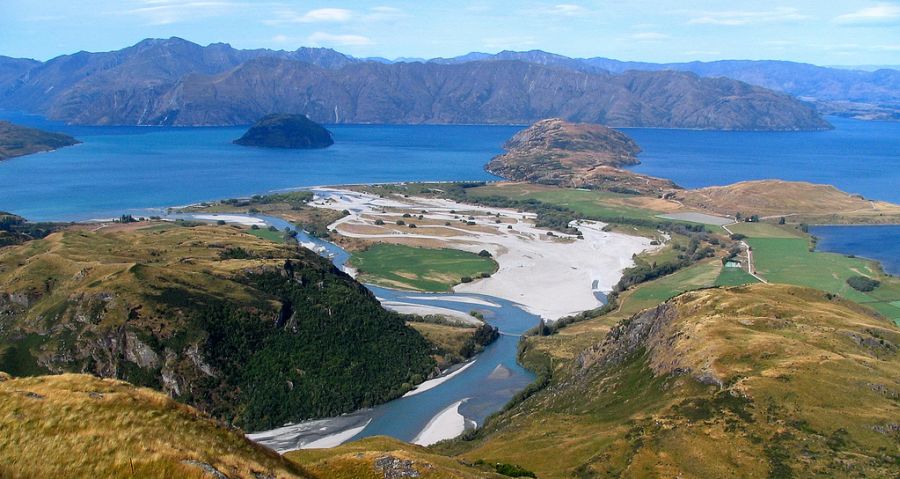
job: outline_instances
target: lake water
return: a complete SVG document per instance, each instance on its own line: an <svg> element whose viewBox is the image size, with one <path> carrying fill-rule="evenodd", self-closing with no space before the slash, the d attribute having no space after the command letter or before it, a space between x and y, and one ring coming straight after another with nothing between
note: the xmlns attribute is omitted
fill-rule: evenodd
<svg viewBox="0 0 900 479"><path fill-rule="evenodd" d="M304 151L251 148L231 144L246 128L71 127L36 117L8 114L0 116L22 124L68 133L81 140L82 144L48 153L16 158L0 162L0 211L9 211L33 220L80 220L115 217L126 212L141 214L147 209L248 195L293 187L337 184L426 180L497 180L482 167L519 128L506 126L384 126L350 125L329 126L337 143L328 149Z"/></svg>
<svg viewBox="0 0 900 479"><path fill-rule="evenodd" d="M10 211L34 220L79 220L111 217L126 213L146 214L159 208L296 187L332 184L429 180L494 180L482 167L521 126L331 126L337 143L327 150L293 151L247 148L230 144L245 131L239 128L72 127L29 116L0 112L0 117L23 124L68 133L85 143L49 153L0 161L0 211ZM686 188L773 177L827 183L872 198L900 203L900 124L833 119L836 131L792 133L627 129L644 150L635 171L670 178ZM269 446L286 447L343 431L355 431L349 438L381 433L411 440L433 416L457 400L468 399L458 410L467 420L480 423L532 379L515 361L516 334L534 325L537 319L513 305L488 297L499 306L480 308L506 334L490 347L469 368L435 389L358 413L272 435ZM822 248L884 260L889 271L897 271L898 229L855 229L814 229ZM381 296L410 302L419 301L404 293L372 288ZM466 311L473 307L445 301L426 303ZM328 245L339 264L346 254Z"/></svg>
<svg viewBox="0 0 900 479"><path fill-rule="evenodd" d="M862 257L878 260L886 272L896 276L900 276L900 226L896 225L874 226L842 226L820 226L810 227L809 232L818 238L817 250L845 254L851 254Z"/></svg>
<svg viewBox="0 0 900 479"><path fill-rule="evenodd" d="M278 189L329 184L429 180L497 180L482 167L521 126L461 126L345 125L331 126L337 143L329 149L309 151L276 150L242 147L230 143L243 133L244 128L91 127L70 126L33 116L0 112L1 117L18 123L68 133L85 142L81 145L0 162L0 211L9 211L33 220L77 220L114 217L126 212L141 214L152 208L261 193ZM673 179L684 187L696 187L770 177L826 183L872 198L900 202L900 123L870 122L834 118L835 130L822 132L722 132L650 129L627 129L644 150L634 171Z"/></svg>
<svg viewBox="0 0 900 479"><path fill-rule="evenodd" d="M726 184L747 180L774 178L830 184L848 192L861 194L868 198L900 203L900 122L871 122L839 118L829 118L835 130L812 132L733 132L643 129L624 129L644 150L639 156L642 163L632 168L636 172L671 179L683 187L691 188Z"/></svg>

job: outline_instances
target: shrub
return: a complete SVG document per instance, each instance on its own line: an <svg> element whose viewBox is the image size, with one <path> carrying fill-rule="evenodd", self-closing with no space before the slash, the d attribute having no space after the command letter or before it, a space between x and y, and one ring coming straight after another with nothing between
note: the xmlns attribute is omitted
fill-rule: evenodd
<svg viewBox="0 0 900 479"><path fill-rule="evenodd" d="M380 226L385 224L383 220L379 219L377 219L374 223L375 225L379 225Z"/></svg>
<svg viewBox="0 0 900 479"><path fill-rule="evenodd" d="M470 277L468 276L464 276L460 279L461 283L470 283L474 280Z"/></svg>
<svg viewBox="0 0 900 479"><path fill-rule="evenodd" d="M396 223L396 225L401 226L405 225L405 222L402 220L397 220Z"/></svg>
<svg viewBox="0 0 900 479"><path fill-rule="evenodd" d="M489 251L485 250L481 250L478 254L479 256L484 257L492 257L492 255Z"/></svg>
<svg viewBox="0 0 900 479"><path fill-rule="evenodd" d="M863 292L869 292L874 290L880 285L880 281L870 278L863 276L854 276L847 279L846 281L848 285L857 290Z"/></svg>
<svg viewBox="0 0 900 479"><path fill-rule="evenodd" d="M223 220L218 220L216 223L217 225L222 226L226 224L227 223Z"/></svg>

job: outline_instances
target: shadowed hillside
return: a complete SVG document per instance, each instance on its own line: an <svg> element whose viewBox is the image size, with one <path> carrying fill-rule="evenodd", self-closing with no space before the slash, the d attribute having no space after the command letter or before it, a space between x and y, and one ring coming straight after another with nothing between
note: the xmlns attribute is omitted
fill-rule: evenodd
<svg viewBox="0 0 900 479"><path fill-rule="evenodd" d="M386 311L364 287L309 250L267 241L232 227L138 223L91 231L87 227L55 233L45 238L0 250L0 369L16 375L70 372L88 372L162 390L182 401L249 430L263 429L306 418L336 415L396 398L433 372L432 347L397 314Z"/></svg>
<svg viewBox="0 0 900 479"><path fill-rule="evenodd" d="M7 85L0 97L0 107L34 112L76 124L129 125L248 125L262 116L281 111L301 112L318 123L454 124L527 124L543 118L562 117L571 121L602 123L612 126L668 127L731 130L817 130L831 127L811 107L786 95L725 78L700 78L696 74L670 71L610 73L565 69L518 61L491 61L446 65L434 63L383 63L354 61L324 52L275 52L263 50L237 50L221 43L204 47L176 38L165 40L147 40L115 52L66 54L33 68L17 80Z"/></svg>

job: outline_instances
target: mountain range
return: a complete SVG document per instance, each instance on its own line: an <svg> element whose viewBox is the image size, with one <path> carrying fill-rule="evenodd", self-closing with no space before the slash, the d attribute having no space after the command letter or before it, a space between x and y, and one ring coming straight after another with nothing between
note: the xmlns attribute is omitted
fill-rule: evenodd
<svg viewBox="0 0 900 479"><path fill-rule="evenodd" d="M612 72L579 60L538 52L465 57L456 59L406 63L356 59L329 49L302 48L295 51L239 50L222 43L201 46L178 38L149 39L119 51L63 55L43 63L0 57L0 108L36 113L75 124L114 125L247 125L272 112L304 113L319 123L480 124L525 124L548 117L626 127L650 127L734 130L816 130L830 127L810 105L782 93L728 78L705 78L694 73L670 70Z"/></svg>

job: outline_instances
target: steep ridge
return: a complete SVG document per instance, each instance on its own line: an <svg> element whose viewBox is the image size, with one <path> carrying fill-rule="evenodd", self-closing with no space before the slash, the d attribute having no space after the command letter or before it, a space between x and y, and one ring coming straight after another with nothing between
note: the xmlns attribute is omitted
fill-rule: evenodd
<svg viewBox="0 0 900 479"><path fill-rule="evenodd" d="M769 284L689 292L641 313L612 328L606 338L556 367L548 387L493 419L479 435L444 446L443 450L468 459L514 462L536 472L539 477L807 477L815 475L887 476L895 466L899 411L897 378L900 373L900 329L863 307L811 289ZM571 335L530 340L525 353L546 340L552 352L577 338Z"/></svg>
<svg viewBox="0 0 900 479"><path fill-rule="evenodd" d="M0 98L2 98L2 92L32 69L40 65L41 62L30 59L16 58L0 56Z"/></svg>
<svg viewBox="0 0 900 479"><path fill-rule="evenodd" d="M34 112L78 124L205 125L249 124L266 114L282 111L300 111L319 123L452 123L523 124L549 117L611 125L736 130L816 130L830 127L811 107L785 95L724 78L705 79L690 73L667 71L622 73L588 72L516 61L489 61L447 65L432 63L384 63L343 60L328 52L299 52L241 51L219 43L204 47L180 39L148 40L120 51L94 54L82 52L57 58L31 70L3 94L0 107Z"/></svg>
<svg viewBox="0 0 900 479"><path fill-rule="evenodd" d="M471 54L453 58L437 58L428 61L443 64L456 64L474 61L503 61L516 60L556 67L595 73L599 72L622 73L633 70L648 71L676 71L689 72L708 78L724 77L782 92L815 102L818 109L824 113L867 119L894 120L900 119L900 70L887 68L871 71L826 67L803 63L771 60L726 60L706 62L658 63L623 61L601 57L587 58L571 58L538 50L526 51L503 51L496 54Z"/></svg>
<svg viewBox="0 0 900 479"><path fill-rule="evenodd" d="M158 389L217 417L250 430L269 428L306 418L336 415L396 398L433 373L432 347L398 315L384 310L370 292L310 250L265 241L231 227L128 223L96 231L83 227L58 232L41 239L0 250L0 369L16 376L68 372L87 372Z"/></svg>

